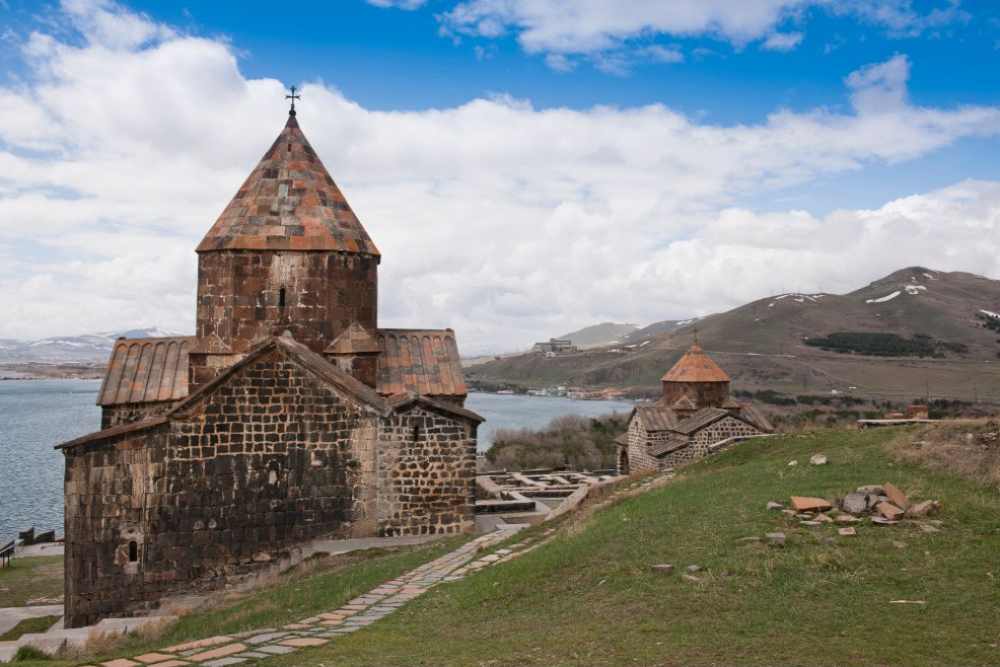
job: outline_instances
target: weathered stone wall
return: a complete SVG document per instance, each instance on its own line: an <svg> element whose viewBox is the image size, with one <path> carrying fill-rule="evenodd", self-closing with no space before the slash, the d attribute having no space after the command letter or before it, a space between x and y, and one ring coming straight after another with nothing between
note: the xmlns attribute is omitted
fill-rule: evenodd
<svg viewBox="0 0 1000 667"><path fill-rule="evenodd" d="M177 403L173 401L162 401L159 402L134 403L102 406L102 413L101 430L120 425L127 424L163 415Z"/></svg>
<svg viewBox="0 0 1000 667"><path fill-rule="evenodd" d="M360 254L331 252L273 251L217 251L200 253L196 327L200 345L208 346L212 352L242 354L264 339L288 330L294 338L319 353L355 320L370 331L377 330L377 279L378 257ZM202 381L200 375L192 371L192 380Z"/></svg>
<svg viewBox="0 0 1000 667"><path fill-rule="evenodd" d="M758 429L740 420L727 416L698 431L693 434L691 444L664 457L661 464L665 467L676 467L704 457L708 454L711 445L733 437L756 435L762 433Z"/></svg>
<svg viewBox="0 0 1000 667"><path fill-rule="evenodd" d="M383 536L471 532L474 528L474 515L476 460L476 423L445 412L415 406L389 416L381 421L378 450L378 533Z"/></svg>
<svg viewBox="0 0 1000 667"><path fill-rule="evenodd" d="M628 427L628 450L629 472L633 474L658 470L658 461L648 453L649 435L638 416L633 416Z"/></svg>
<svg viewBox="0 0 1000 667"><path fill-rule="evenodd" d="M271 559L296 542L322 535L345 537L355 533L353 523L370 521L374 510L374 458L378 416L331 389L276 351L238 371L184 416L176 417L152 434L82 446L83 451L66 451L66 587L67 625L78 626L108 615L129 613L173 591L218 587L231 575L246 572L257 561ZM138 561L126 559L129 541L137 541Z"/></svg>
<svg viewBox="0 0 1000 667"><path fill-rule="evenodd" d="M154 429L131 434L65 451L65 599L67 628L85 625L129 607L135 608L156 599L160 583L146 577L141 565L150 558L146 538L152 524L148 515L146 502L149 497L164 494L169 486L165 478L168 427L163 425ZM135 543L133 554L136 560L130 560L130 544Z"/></svg>

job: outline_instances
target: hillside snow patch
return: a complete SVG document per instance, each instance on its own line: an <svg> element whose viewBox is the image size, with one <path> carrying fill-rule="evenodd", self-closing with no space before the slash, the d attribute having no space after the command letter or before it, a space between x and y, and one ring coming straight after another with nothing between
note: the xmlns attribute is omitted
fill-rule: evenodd
<svg viewBox="0 0 1000 667"><path fill-rule="evenodd" d="M902 292L901 290L897 290L888 295L879 298L871 299L867 299L865 303L885 303L890 301L894 299L899 296Z"/></svg>
<svg viewBox="0 0 1000 667"><path fill-rule="evenodd" d="M905 291L910 295L915 295L919 294L923 291L927 291L927 287L922 285L917 285L911 284L904 287Z"/></svg>
<svg viewBox="0 0 1000 667"><path fill-rule="evenodd" d="M998 313L991 311L983 309L982 308L979 312L992 318L999 319L1000 319L1000 313Z"/></svg>

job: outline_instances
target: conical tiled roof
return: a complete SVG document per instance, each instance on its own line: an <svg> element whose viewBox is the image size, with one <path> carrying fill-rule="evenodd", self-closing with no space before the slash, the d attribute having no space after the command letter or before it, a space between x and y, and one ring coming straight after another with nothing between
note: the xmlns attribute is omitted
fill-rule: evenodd
<svg viewBox="0 0 1000 667"><path fill-rule="evenodd" d="M378 256L379 252L302 132L294 115L290 114L285 127L199 245L197 252L221 250L318 250L362 253Z"/></svg>
<svg viewBox="0 0 1000 667"><path fill-rule="evenodd" d="M662 381L669 382L730 382L730 378L703 350L696 342L681 359L662 377Z"/></svg>

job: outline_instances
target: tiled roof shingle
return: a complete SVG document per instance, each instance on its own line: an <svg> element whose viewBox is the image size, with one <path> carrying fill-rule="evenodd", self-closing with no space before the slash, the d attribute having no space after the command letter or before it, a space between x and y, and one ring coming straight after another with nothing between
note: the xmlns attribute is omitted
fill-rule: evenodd
<svg viewBox="0 0 1000 667"><path fill-rule="evenodd" d="M427 396L466 396L467 389L453 330L378 329L376 336L381 353L378 359L377 389L380 394L391 395L409 392Z"/></svg>
<svg viewBox="0 0 1000 667"><path fill-rule="evenodd" d="M188 356L190 348L195 339L191 337L170 337L164 338L118 339L114 345L106 374L98 395L97 404L103 406L148 402L171 401L183 398L188 395Z"/></svg>
<svg viewBox="0 0 1000 667"><path fill-rule="evenodd" d="M669 382L730 382L730 378L703 350L696 342L667 373L662 377L662 381Z"/></svg>

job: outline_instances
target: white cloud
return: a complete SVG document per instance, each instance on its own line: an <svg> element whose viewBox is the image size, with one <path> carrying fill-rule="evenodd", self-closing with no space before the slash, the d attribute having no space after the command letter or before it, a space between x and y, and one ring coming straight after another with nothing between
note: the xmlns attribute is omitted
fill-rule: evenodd
<svg viewBox="0 0 1000 667"><path fill-rule="evenodd" d="M729 126L705 124L657 104L640 108L534 109L529 102L499 96L445 109L403 112L371 111L322 84L305 84L299 108L300 123L384 254L380 284L381 319L386 325L454 326L466 351L517 349L542 336L601 320L640 321L702 314L793 285L849 288L913 262L1000 275L1000 183L970 183L889 204L875 212L850 210L817 219L807 212L761 213L734 207L741 198L837 173L922 156L962 138L1000 133L1000 109L990 107L916 108L905 101L908 61L895 59L848 76L853 111L776 112L761 123ZM154 28L115 27L113 18L136 19L105 4L92 7L110 17L102 30L85 32L83 42L38 34L24 42L26 83L0 88L0 305L0 337L31 337L156 324L169 329L193 329L196 244L280 129L284 120L283 87L277 80L244 78L229 45ZM69 13L83 30L93 18Z"/></svg>
<svg viewBox="0 0 1000 667"><path fill-rule="evenodd" d="M423 6L427 0L365 0L370 4L382 8L394 8L406 10L414 10Z"/></svg>
<svg viewBox="0 0 1000 667"><path fill-rule="evenodd" d="M803 33L799 32L777 32L768 36L763 43L761 47L767 50L786 52L795 49L802 41L804 37Z"/></svg>
<svg viewBox="0 0 1000 667"><path fill-rule="evenodd" d="M886 28L891 36L907 37L968 22L971 16L960 8L959 0L942 0L924 13L914 8L912 0L673 0L667 3L660 0L574 0L462 0L440 15L444 31L490 39L513 32L527 53L591 55L596 67L617 74L621 73L621 67L607 65L608 59L619 63L629 57L621 52L643 47L631 43L650 36L697 37L708 36L730 42L739 47L756 40L763 40L762 48L779 51L791 51L802 41L802 32L778 29L789 23L800 23L808 19L808 10L815 9L849 17Z"/></svg>

